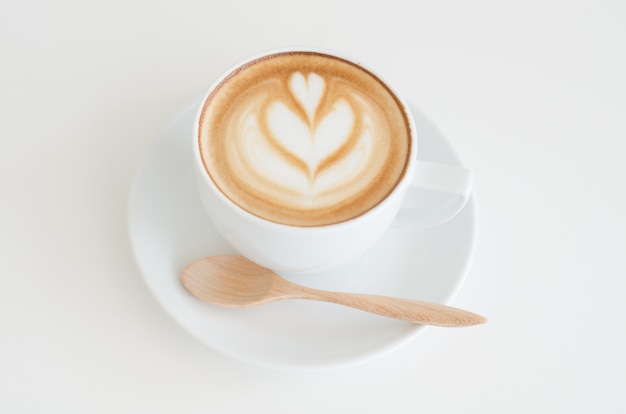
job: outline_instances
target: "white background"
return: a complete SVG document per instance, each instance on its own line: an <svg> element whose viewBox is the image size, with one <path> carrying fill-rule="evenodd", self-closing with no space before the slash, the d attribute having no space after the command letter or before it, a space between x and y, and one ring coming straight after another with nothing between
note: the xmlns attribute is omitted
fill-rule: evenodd
<svg viewBox="0 0 626 414"><path fill-rule="evenodd" d="M242 413L246 412L353 413L622 413L626 410L625 306L626 254L626 3L619 1L365 1L315 0L310 7L301 1L152 1L132 0L90 1L1 0L0 23L0 413ZM480 218L478 251L466 282L453 304L489 316L489 324L465 329L430 328L406 346L374 362L329 372L293 373L259 368L230 359L202 345L179 327L150 295L132 259L126 228L126 209L129 184L138 161L168 117L205 89L226 67L260 50L294 44L321 46L356 56L381 73L436 122L456 146L475 173Z"/></svg>

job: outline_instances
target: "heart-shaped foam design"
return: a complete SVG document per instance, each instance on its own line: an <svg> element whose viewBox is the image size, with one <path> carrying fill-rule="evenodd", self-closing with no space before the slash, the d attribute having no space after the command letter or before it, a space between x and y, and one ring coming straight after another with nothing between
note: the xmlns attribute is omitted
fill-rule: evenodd
<svg viewBox="0 0 626 414"><path fill-rule="evenodd" d="M324 79L315 73L309 73L306 79L303 74L299 72L295 72L291 77L289 82L289 86L291 93L305 111L311 124L314 122L316 112L324 93L326 85Z"/></svg>
<svg viewBox="0 0 626 414"><path fill-rule="evenodd" d="M354 115L350 106L345 100L339 100L333 104L331 111L322 118L318 124L307 124L295 113L284 104L280 102L273 103L269 108L267 114L268 125L273 136L280 146L306 164L311 178L315 177L320 163L335 153L340 147L344 145L351 135L354 124Z"/></svg>
<svg viewBox="0 0 626 414"><path fill-rule="evenodd" d="M375 176L382 161L377 160L378 156L385 158L385 151L374 154L374 131L371 107L366 102L364 98L352 94L345 89L331 90L326 80L315 73L304 75L299 71L288 76L286 84L281 84L285 92L260 95L249 101L251 105L238 107L234 125L238 125L232 160L238 159L240 173L256 179L255 190L275 199L282 199L302 208L318 208L335 202L338 193L347 190L354 195ZM272 88L282 87L278 82ZM268 84L262 90L270 90Z"/></svg>

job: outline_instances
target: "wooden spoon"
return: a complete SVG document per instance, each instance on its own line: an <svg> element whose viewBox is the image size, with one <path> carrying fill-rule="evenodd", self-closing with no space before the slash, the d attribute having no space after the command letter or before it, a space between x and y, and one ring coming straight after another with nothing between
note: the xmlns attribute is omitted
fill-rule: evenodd
<svg viewBox="0 0 626 414"><path fill-rule="evenodd" d="M487 322L485 317L463 310L438 304L412 300L365 294L329 292L305 287L289 282L270 270L254 263L242 256L234 255L220 255L201 259L189 265L182 273L182 283L189 292L203 301L217 305L231 307L247 307L279 300L294 299L303 299L324 301L348 306L372 313L420 324L455 327L475 325Z"/></svg>

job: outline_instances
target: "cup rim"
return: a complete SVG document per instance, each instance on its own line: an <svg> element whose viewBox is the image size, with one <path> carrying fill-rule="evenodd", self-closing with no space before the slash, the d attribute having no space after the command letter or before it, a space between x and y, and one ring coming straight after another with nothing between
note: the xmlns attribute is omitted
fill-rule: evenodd
<svg viewBox="0 0 626 414"><path fill-rule="evenodd" d="M374 216L380 214L387 206L404 194L414 176L416 167L418 143L414 118L409 106L405 99L389 81L367 65L343 53L325 48L309 46L287 46L276 48L267 49L249 56L232 65L220 74L211 84L202 96L194 117L193 136L193 149L195 166L202 177L203 182L207 183L211 191L241 217L258 225L275 228L285 232L304 233L329 231L356 226ZM374 76L386 86L400 104L408 123L410 137L411 141L410 152L407 158L407 165L402 176L389 194L373 207L354 217L338 222L320 225L306 226L292 225L269 220L255 214L241 207L222 192L214 181L209 173L200 153L199 136L200 122L207 100L216 88L231 74L236 70L252 62L269 56L296 52L303 52L316 53L345 60L360 67Z"/></svg>

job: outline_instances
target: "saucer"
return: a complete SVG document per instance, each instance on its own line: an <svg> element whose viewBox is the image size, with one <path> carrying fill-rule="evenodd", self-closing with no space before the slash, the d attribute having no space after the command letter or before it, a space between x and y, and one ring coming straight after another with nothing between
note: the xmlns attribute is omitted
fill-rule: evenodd
<svg viewBox="0 0 626 414"><path fill-rule="evenodd" d="M357 364L385 355L416 337L425 327L374 315L329 303L306 301L281 301L244 309L223 308L201 302L186 291L180 283L180 273L188 263L206 256L236 252L219 235L205 213L196 191L192 168L192 132L197 102L181 110L163 129L152 144L137 170L130 190L128 210L129 235L136 263L147 285L163 308L187 331L214 350L246 362L273 368L303 371L328 369ZM312 275L287 277L292 281L315 288L403 297L439 303L449 303L459 289L469 269L475 246L477 227L476 201L473 195L465 207L455 218L440 226L419 230L393 227L363 256L331 271ZM461 165L462 161L452 145L424 114L412 106L419 142L419 159Z"/></svg>

